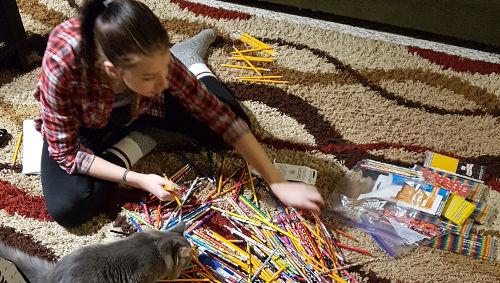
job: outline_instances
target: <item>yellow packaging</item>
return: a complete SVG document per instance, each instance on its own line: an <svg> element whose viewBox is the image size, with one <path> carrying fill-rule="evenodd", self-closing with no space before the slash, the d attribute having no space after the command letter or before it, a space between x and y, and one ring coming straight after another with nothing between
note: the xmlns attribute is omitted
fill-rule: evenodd
<svg viewBox="0 0 500 283"><path fill-rule="evenodd" d="M433 153L433 156L430 165L430 167L437 168L442 170L451 172L456 173L459 165L459 160L454 158L443 155L437 153Z"/></svg>
<svg viewBox="0 0 500 283"><path fill-rule="evenodd" d="M466 178L483 183L487 167L486 166L469 163L465 161L426 150L424 163L424 167L436 169L451 173Z"/></svg>
<svg viewBox="0 0 500 283"><path fill-rule="evenodd" d="M459 225L462 225L465 220L470 216L475 209L475 205L467 201L463 198L459 196L454 193L451 193L450 197L449 197L443 210L442 216L446 218Z"/></svg>

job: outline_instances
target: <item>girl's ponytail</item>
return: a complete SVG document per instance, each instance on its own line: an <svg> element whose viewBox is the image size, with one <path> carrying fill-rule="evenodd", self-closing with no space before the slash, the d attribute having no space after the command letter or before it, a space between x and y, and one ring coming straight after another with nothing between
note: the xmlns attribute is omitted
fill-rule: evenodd
<svg viewBox="0 0 500 283"><path fill-rule="evenodd" d="M90 77L93 75L93 67L96 62L98 57L96 41L95 40L94 29L97 18L107 7L104 2L108 0L87 0L81 9L80 14L81 23L80 28L81 39L80 48L78 54L78 60L82 67L88 79Z"/></svg>

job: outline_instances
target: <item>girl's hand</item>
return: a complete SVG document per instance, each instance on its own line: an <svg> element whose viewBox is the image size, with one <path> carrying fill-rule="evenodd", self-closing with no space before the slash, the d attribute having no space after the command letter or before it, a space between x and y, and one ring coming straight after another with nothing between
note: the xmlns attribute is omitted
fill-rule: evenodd
<svg viewBox="0 0 500 283"><path fill-rule="evenodd" d="M175 184L171 181L164 178L158 175L152 174L138 174L137 178L134 178L135 182L138 186L137 187L143 190L147 191L151 193L157 197L162 201L169 201L174 200L174 194L177 195L177 191L175 189ZM167 189L164 189L164 186L167 186Z"/></svg>
<svg viewBox="0 0 500 283"><path fill-rule="evenodd" d="M302 183L282 182L284 183L275 183L270 185L271 188L275 195L286 205L291 206L298 209L303 209L312 211L318 213L323 206L324 203L321 195L318 191L316 187L308 184Z"/></svg>

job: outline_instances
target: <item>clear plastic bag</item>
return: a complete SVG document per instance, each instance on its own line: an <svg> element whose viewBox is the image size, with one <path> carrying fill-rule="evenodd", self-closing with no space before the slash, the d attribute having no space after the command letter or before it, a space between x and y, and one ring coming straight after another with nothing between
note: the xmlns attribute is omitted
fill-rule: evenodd
<svg viewBox="0 0 500 283"><path fill-rule="evenodd" d="M390 165L368 160L363 160L347 173L329 197L328 202L328 208L321 213L325 216L329 217L351 226L358 228L371 235L377 244L392 257L397 257L414 247L421 245L425 245L435 238L446 234L457 229L454 225L446 221L442 221L439 216L449 195L449 191L425 183L418 172L414 170Z"/></svg>

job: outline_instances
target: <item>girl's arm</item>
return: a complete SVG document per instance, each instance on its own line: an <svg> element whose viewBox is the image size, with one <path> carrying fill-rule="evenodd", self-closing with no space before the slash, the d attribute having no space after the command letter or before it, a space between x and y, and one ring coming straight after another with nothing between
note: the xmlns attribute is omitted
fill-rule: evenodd
<svg viewBox="0 0 500 283"><path fill-rule="evenodd" d="M320 210L323 205L323 199L316 187L303 183L297 183L287 182L273 164L261 146L249 130L236 140L236 141L233 145L235 148L249 164L257 170L262 177L268 184L276 196L287 205L301 209L305 209L317 212Z"/></svg>
<svg viewBox="0 0 500 283"><path fill-rule="evenodd" d="M173 187L174 185L171 181L167 181L161 176L153 174L144 174L132 171L127 171L125 178L124 183L133 187L135 187L151 193L156 196L162 201L173 200L174 198L171 192L164 190L163 187L166 186ZM87 175L112 182L121 183L126 171L126 169L107 161L100 157L96 156L87 173Z"/></svg>

